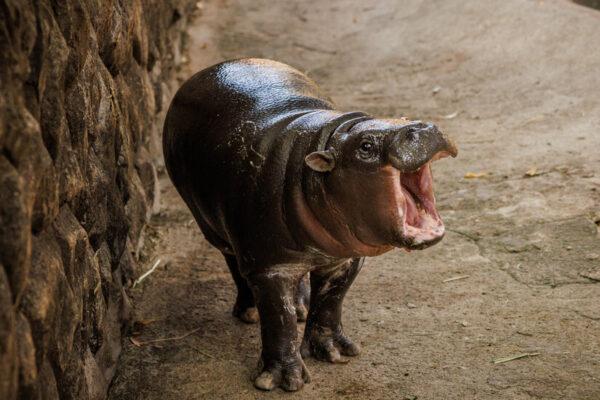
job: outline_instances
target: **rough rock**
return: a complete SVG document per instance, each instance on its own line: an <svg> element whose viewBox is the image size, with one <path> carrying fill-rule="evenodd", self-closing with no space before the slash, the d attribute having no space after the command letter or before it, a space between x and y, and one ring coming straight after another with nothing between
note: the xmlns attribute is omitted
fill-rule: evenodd
<svg viewBox="0 0 600 400"><path fill-rule="evenodd" d="M0 222L0 399L56 398L103 399L114 373L121 346L121 332L131 314L131 305L126 292L127 286L137 275L136 265L142 230L158 200L156 165L161 163L158 142L165 108L173 90L175 68L179 60L187 21L194 4L188 0L145 1L141 0L7 0L0 7Z"/></svg>

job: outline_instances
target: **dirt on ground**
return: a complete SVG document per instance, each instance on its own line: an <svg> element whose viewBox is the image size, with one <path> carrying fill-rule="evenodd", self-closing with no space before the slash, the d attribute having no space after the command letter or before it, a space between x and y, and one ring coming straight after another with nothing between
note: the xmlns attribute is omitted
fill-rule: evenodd
<svg viewBox="0 0 600 400"><path fill-rule="evenodd" d="M236 292L222 255L204 240L192 217L163 172L161 180L162 209L145 229L145 245L140 254L144 271L161 259L160 267L132 290L137 323L124 345L120 366L110 393L110 399L280 398L313 399L353 398L378 399L600 399L600 63L600 11L563 1L508 0L504 1L421 0L364 2L350 0L324 1L220 1L199 1L197 15L191 26L186 65L181 78L219 61L243 57L263 57L285 62L310 75L344 111L361 110L379 117L401 117L433 121L456 141L460 156L434 164L437 202L448 231L444 240L433 248L408 253L400 249L368 260L345 300L343 322L347 335L362 346L362 355L337 366L312 359L305 360L314 380L297 393L256 391L252 382L260 349L259 326L243 324L230 315ZM496 363L499 359L524 354L530 356Z"/></svg>

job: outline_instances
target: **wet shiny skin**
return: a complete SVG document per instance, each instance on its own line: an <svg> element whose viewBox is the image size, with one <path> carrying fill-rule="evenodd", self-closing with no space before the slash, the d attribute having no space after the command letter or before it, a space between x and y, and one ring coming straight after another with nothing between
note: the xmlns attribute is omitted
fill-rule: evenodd
<svg viewBox="0 0 600 400"><path fill-rule="evenodd" d="M380 254L398 246L422 248L440 239L444 232L434 204L428 161L444 155L457 155L453 142L432 124L402 120L377 120L363 112L340 112L310 79L289 66L269 60L245 59L226 62L206 69L191 77L178 91L168 111L163 136L163 145L166 167L175 186L191 210L207 240L223 252L239 291L233 314L247 322L255 322L255 306L258 311L261 327L262 349L255 386L266 391L279 386L291 391L300 389L310 378L301 356L311 356L332 362L340 362L341 355L354 356L361 350L344 334L341 324L342 302L345 294L362 266L364 257ZM299 284L309 271L311 294L301 355L297 345L296 308L305 307L305 300L298 302ZM421 205L426 214L415 213Z"/></svg>

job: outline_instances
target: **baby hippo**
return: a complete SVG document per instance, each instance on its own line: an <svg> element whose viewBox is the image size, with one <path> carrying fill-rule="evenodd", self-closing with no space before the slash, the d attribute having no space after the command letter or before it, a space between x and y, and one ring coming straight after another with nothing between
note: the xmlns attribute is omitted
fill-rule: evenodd
<svg viewBox="0 0 600 400"><path fill-rule="evenodd" d="M344 334L341 321L343 298L362 266L364 257L380 255L395 248L423 249L440 241L444 234L444 227L436 207L433 189L431 162L446 156L456 157L458 151L452 141L433 124L401 119L376 119L362 112L340 112L311 79L287 65L265 59L242 59L220 63L195 74L177 91L166 117L163 140L165 161L170 178L193 214L206 239L224 255L238 290L233 314L246 322L260 322L262 346L255 386L266 391L278 387L295 392L311 379L302 357L313 356L333 363L341 361L341 355L356 356L361 349ZM302 345L298 347L296 321L307 318ZM310 303L304 277L310 272Z"/></svg>

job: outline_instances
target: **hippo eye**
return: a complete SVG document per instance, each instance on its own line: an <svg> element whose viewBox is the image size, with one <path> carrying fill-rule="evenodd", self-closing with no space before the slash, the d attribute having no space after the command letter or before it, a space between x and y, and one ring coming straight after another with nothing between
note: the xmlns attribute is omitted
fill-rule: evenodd
<svg viewBox="0 0 600 400"><path fill-rule="evenodd" d="M372 142L365 141L367 142L363 142L360 147L361 151L368 154L372 151L374 146Z"/></svg>

